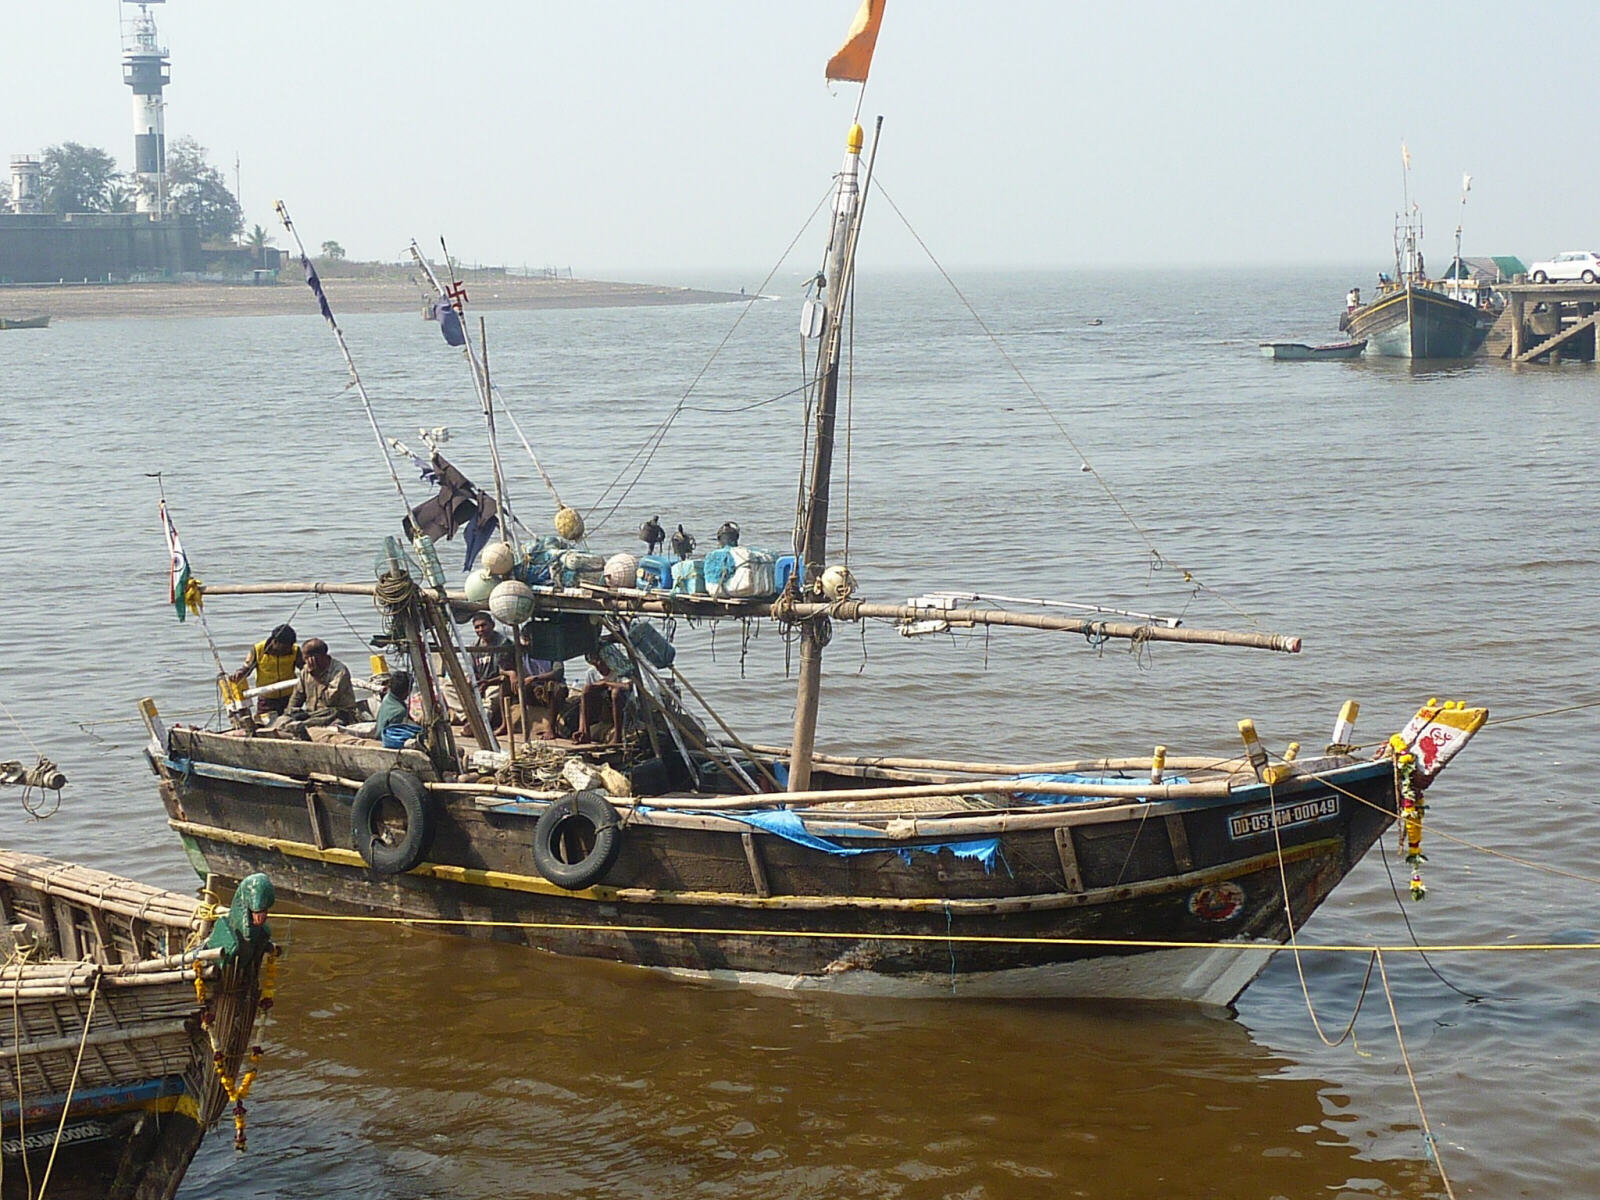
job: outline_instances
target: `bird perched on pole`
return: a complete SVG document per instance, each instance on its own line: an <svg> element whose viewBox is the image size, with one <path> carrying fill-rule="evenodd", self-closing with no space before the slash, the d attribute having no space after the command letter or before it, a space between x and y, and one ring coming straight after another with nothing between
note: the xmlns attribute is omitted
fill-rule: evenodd
<svg viewBox="0 0 1600 1200"><path fill-rule="evenodd" d="M680 523L671 537L670 542L670 548L680 561L688 558L696 545L695 539L685 531L684 526Z"/></svg>
<svg viewBox="0 0 1600 1200"><path fill-rule="evenodd" d="M653 555L658 554L666 538L665 532L659 522L659 513L642 524L638 533L638 538L647 545L649 554Z"/></svg>

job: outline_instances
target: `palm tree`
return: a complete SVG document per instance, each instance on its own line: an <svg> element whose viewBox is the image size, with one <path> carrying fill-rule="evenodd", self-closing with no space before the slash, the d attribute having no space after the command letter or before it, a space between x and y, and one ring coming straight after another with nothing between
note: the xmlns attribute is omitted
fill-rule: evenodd
<svg viewBox="0 0 1600 1200"><path fill-rule="evenodd" d="M264 250L274 239L265 228L257 224L252 227L245 243L250 250L257 267L264 266Z"/></svg>

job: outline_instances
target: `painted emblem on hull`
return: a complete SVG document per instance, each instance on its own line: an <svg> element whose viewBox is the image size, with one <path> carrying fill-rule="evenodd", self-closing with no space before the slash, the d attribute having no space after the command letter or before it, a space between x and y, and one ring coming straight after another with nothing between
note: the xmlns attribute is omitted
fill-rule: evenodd
<svg viewBox="0 0 1600 1200"><path fill-rule="evenodd" d="M1222 922L1232 919L1242 910L1245 898L1244 890L1235 882L1225 881L1202 887L1191 893L1188 899L1187 906L1191 914L1203 920L1214 922Z"/></svg>

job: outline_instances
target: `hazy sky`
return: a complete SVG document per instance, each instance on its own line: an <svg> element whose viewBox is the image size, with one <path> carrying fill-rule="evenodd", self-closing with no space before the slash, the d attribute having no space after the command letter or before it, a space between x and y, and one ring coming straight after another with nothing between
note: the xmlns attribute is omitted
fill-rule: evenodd
<svg viewBox="0 0 1600 1200"><path fill-rule="evenodd" d="M953 266L1386 262L1401 194L1400 140L1408 141L1432 261L1450 255L1463 170L1472 173L1464 251L1535 256L1600 245L1600 12L1594 0L1509 9L1502 3L1071 3L1066 0L890 0L862 117L886 116L877 178L937 255ZM167 136L194 135L229 172L238 153L247 221L272 226L271 201L285 199L309 243L338 239L355 258L387 258L444 233L465 260L570 266L580 275L658 278L675 268L768 267L799 228L837 167L857 88L823 83L823 65L847 31L857 0L274 0L175 0L152 8L172 57ZM104 146L126 166L132 153L130 92L121 84L116 0L3 0L5 103L0 108L0 154L33 153L65 139ZM926 262L885 205L872 214L861 253L864 268Z"/></svg>

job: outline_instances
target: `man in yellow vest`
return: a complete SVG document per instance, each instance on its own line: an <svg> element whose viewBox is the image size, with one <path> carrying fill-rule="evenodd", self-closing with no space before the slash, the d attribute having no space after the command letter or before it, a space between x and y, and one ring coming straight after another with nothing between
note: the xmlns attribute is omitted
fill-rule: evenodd
<svg viewBox="0 0 1600 1200"><path fill-rule="evenodd" d="M241 684L253 669L256 674L255 687L260 688L272 684L294 680L303 660L294 629L289 624L281 624L272 630L265 640L254 645L244 664L229 677L233 682ZM290 696L290 688L277 693L257 697L257 712L263 716L278 716L286 710Z"/></svg>

